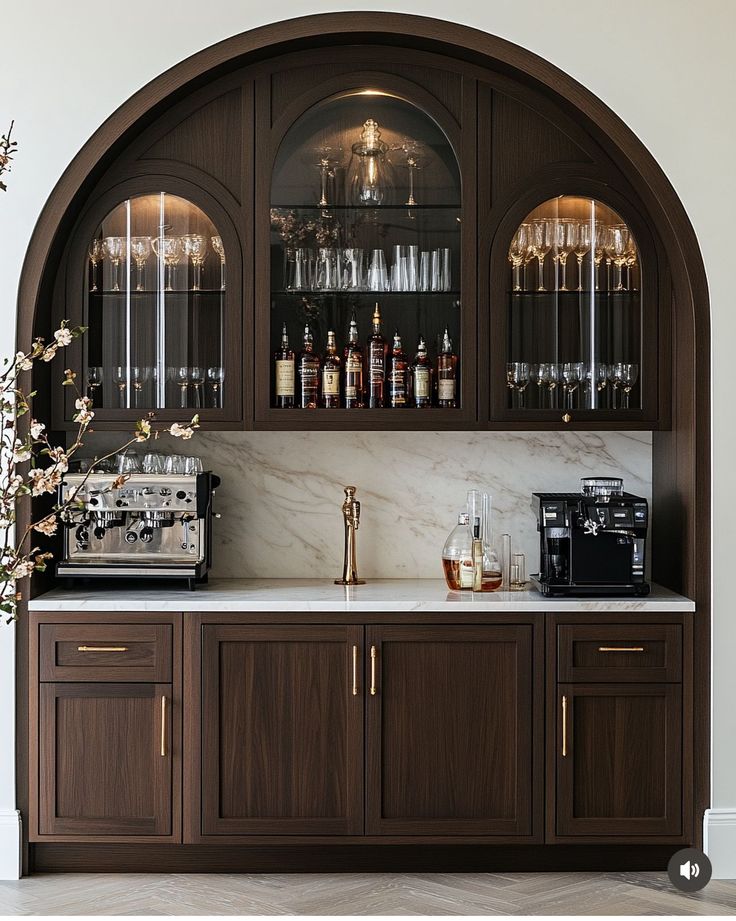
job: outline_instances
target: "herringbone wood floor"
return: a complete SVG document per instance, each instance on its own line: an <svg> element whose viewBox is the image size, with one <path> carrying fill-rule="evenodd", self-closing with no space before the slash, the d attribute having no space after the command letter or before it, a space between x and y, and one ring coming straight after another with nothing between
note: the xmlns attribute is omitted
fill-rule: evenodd
<svg viewBox="0 0 736 921"><path fill-rule="evenodd" d="M0 882L0 915L235 915L661 915L736 915L736 882L714 881L701 893L685 895L673 889L664 873L626 873L474 874L352 874L224 875L52 874L35 876L16 882Z"/></svg>

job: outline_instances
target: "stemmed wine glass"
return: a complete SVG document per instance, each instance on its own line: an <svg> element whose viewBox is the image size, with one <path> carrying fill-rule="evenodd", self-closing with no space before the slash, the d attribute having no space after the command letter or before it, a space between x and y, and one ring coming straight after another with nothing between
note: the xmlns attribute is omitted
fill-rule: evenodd
<svg viewBox="0 0 736 921"><path fill-rule="evenodd" d="M420 161L424 159L423 154L423 145L414 139L407 137L399 145L391 147L391 150L400 150L404 152L405 156L405 163L401 165L406 167L408 171L408 177L409 193L405 204L410 207L418 204L414 196L415 186L415 173L422 168Z"/></svg>
<svg viewBox="0 0 736 921"><path fill-rule="evenodd" d="M103 253L109 259L112 264L113 270L112 285L111 290L115 292L120 292L119 275L119 270L120 262L124 260L126 249L126 238L118 236L109 236L104 238L103 247Z"/></svg>
<svg viewBox="0 0 736 921"><path fill-rule="evenodd" d="M513 291L522 291L520 275L520 270L522 266L528 258L531 242L531 230L530 225L526 223L522 223L517 230L512 239L509 250L508 258L511 263L513 272Z"/></svg>
<svg viewBox="0 0 736 921"><path fill-rule="evenodd" d="M592 240L591 240L595 270L595 289L600 290L600 266L606 251L606 247L609 227L604 224L597 222L593 226Z"/></svg>
<svg viewBox="0 0 736 921"><path fill-rule="evenodd" d="M630 409L630 394L638 378L638 364L620 362L615 364L613 371L614 387L620 387L623 392L623 409Z"/></svg>
<svg viewBox="0 0 736 921"><path fill-rule="evenodd" d="M98 289L97 284L97 267L104 257L104 245L102 239L96 238L90 242L88 249L88 254L92 270L92 283L90 291L95 293Z"/></svg>
<svg viewBox="0 0 736 921"><path fill-rule="evenodd" d="M322 145L315 150L318 156L317 166L320 174L320 197L318 203L319 207L326 207L331 204L336 204L328 202L328 183L329 179L334 179L336 169L340 166L343 156L343 151L342 147L332 147L328 145Z"/></svg>
<svg viewBox="0 0 736 921"><path fill-rule="evenodd" d="M583 378L584 368L584 363L579 361L577 362L567 362L563 363L561 372L563 381L563 388L568 410L573 408L574 395L580 384Z"/></svg>
<svg viewBox="0 0 736 921"><path fill-rule="evenodd" d="M530 366L529 362L511 362L507 364L507 386L512 392L518 394L518 407L523 409L524 401L524 393L531 379Z"/></svg>
<svg viewBox="0 0 736 921"><path fill-rule="evenodd" d="M119 395L119 408L125 408L125 398L128 376L126 366L117 366L113 368L113 382L118 387Z"/></svg>
<svg viewBox="0 0 736 921"><path fill-rule="evenodd" d="M187 390L190 383L190 369L186 366L182 366L175 369L174 379L180 390L180 408L187 408L188 404L187 394Z"/></svg>
<svg viewBox="0 0 736 921"><path fill-rule="evenodd" d="M620 224L618 225L610 226L606 244L606 254L611 260L616 268L616 272L614 290L619 291L624 290L622 271L624 265L628 258L629 249L630 231L626 225Z"/></svg>
<svg viewBox="0 0 736 921"><path fill-rule="evenodd" d="M152 248L157 257L164 262L165 270L165 280L164 291L173 291L173 277L174 267L179 263L181 256L181 238L176 236L161 236L152 240Z"/></svg>
<svg viewBox="0 0 736 921"><path fill-rule="evenodd" d="M87 392L91 402L91 406L95 406L95 390L101 386L103 381L103 368L100 366L89 366L87 369Z"/></svg>
<svg viewBox="0 0 736 921"><path fill-rule="evenodd" d="M151 253L151 245L152 241L150 236L136 236L131 238L130 242L131 254L136 263L137 271L137 280L136 291L143 291L145 287L144 282L144 269L147 261Z"/></svg>
<svg viewBox="0 0 736 921"><path fill-rule="evenodd" d="M555 400L555 393L560 377L560 371L558 363L540 363L538 373L538 385L547 388L548 392L549 408L554 408Z"/></svg>
<svg viewBox="0 0 736 921"><path fill-rule="evenodd" d="M577 228L577 237L575 245L573 249L577 260L578 270L578 284L577 291L583 291L583 262L585 255L591 250L591 225L587 222L580 222Z"/></svg>
<svg viewBox="0 0 736 921"><path fill-rule="evenodd" d="M133 389L134 408L139 408L140 396L144 387L150 378L152 373L152 368L143 366L131 366L130 371L131 381Z"/></svg>
<svg viewBox="0 0 736 921"><path fill-rule="evenodd" d="M205 368L197 366L192 366L189 370L189 381L193 387L195 400L195 408L203 408L203 387L205 380Z"/></svg>
<svg viewBox="0 0 736 921"><path fill-rule="evenodd" d="M545 291L544 280L544 262L554 243L554 229L555 225L553 221L542 219L537 219L530 224L531 230L531 249L533 256L537 258L539 267L539 282L538 291Z"/></svg>
<svg viewBox="0 0 736 921"><path fill-rule="evenodd" d="M211 387L212 393L212 404L214 408L220 408L221 404L221 389L225 375L224 368L219 366L212 366L207 369L207 379Z"/></svg>
<svg viewBox="0 0 736 921"><path fill-rule="evenodd" d="M186 234L181 237L181 243L184 256L190 259L193 267L193 277L192 291L198 291L201 289L201 272L205 259L207 251L207 245L206 236L199 234Z"/></svg>
<svg viewBox="0 0 736 921"><path fill-rule="evenodd" d="M633 235L629 231L628 242L626 249L626 260L625 264L626 268L627 290L634 290L632 283L632 269L636 266L638 258L638 250Z"/></svg>
<svg viewBox="0 0 736 921"><path fill-rule="evenodd" d="M567 291L566 278L566 265L568 257L575 247L577 239L577 223L570 219L560 218L553 224L554 230L554 245L555 249L554 260L558 263L561 268L561 283L558 290Z"/></svg>
<svg viewBox="0 0 736 921"><path fill-rule="evenodd" d="M220 287L223 291L226 286L226 265L225 252L221 236L216 235L211 237L211 242L214 252L219 256L220 262L220 274L221 282Z"/></svg>
<svg viewBox="0 0 736 921"><path fill-rule="evenodd" d="M610 391L608 387L610 380L609 366L605 363L600 363L597 365L596 378L596 387L598 394L603 394L605 392L607 398L605 402L610 403Z"/></svg>

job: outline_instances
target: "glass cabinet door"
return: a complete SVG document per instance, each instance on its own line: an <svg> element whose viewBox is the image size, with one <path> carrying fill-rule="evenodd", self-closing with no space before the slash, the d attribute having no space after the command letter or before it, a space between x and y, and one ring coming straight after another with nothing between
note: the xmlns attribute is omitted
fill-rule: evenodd
<svg viewBox="0 0 736 921"><path fill-rule="evenodd" d="M347 93L314 106L294 123L282 141L274 165L271 190L270 289L271 409L375 409L384 414L400 409L457 409L463 404L460 382L462 318L460 294L461 248L461 189L458 163L448 138L432 118L405 100L373 89Z"/></svg>
<svg viewBox="0 0 736 921"><path fill-rule="evenodd" d="M610 411L622 414L641 409L642 333L641 255L632 231L615 211L592 198L564 195L545 202L529 214L515 232L508 251L508 284L506 374L506 405L508 410L564 413L567 419L578 410Z"/></svg>
<svg viewBox="0 0 736 921"><path fill-rule="evenodd" d="M224 303L227 284L227 258L218 229L201 209L177 195L162 192L135 196L120 203L102 220L89 243L86 282L85 386L94 408L125 411L183 410L182 416L201 410L222 408L226 371L223 350Z"/></svg>

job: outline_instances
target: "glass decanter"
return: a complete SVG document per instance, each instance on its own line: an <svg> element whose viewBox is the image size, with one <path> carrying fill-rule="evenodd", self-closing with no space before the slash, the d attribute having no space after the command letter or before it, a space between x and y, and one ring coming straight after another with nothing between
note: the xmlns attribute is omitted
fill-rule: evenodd
<svg viewBox="0 0 736 921"><path fill-rule="evenodd" d="M471 590L473 585L472 539L469 524L469 517L467 512L460 512L457 524L446 540L442 553L442 560L445 579L450 591Z"/></svg>
<svg viewBox="0 0 736 921"><path fill-rule="evenodd" d="M381 138L378 122L370 118L364 122L360 141L351 146L354 159L352 164L353 174L351 178L351 194L353 204L360 205L375 206L388 203L393 184L390 164L386 157L388 146Z"/></svg>

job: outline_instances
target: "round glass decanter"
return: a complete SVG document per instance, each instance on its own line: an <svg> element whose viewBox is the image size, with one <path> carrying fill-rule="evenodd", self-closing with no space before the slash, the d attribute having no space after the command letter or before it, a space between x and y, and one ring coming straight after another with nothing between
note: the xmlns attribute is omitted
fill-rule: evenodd
<svg viewBox="0 0 736 921"><path fill-rule="evenodd" d="M390 165L385 157L389 147L382 141L378 123L375 119L369 118L364 122L360 141L352 145L352 150L355 160L354 171L351 181L351 193L353 205L380 205L386 203L392 186Z"/></svg>

